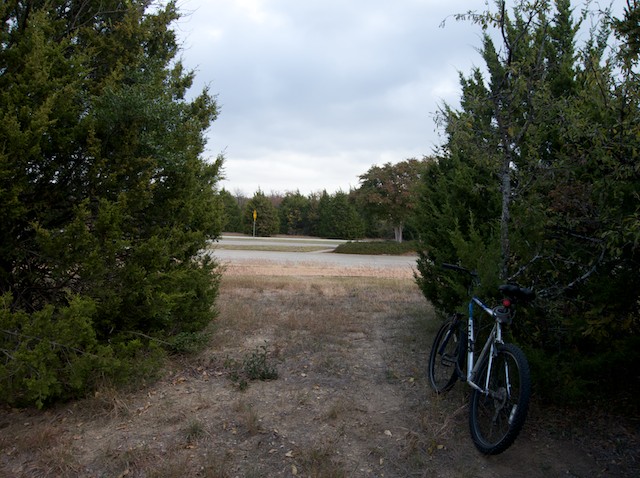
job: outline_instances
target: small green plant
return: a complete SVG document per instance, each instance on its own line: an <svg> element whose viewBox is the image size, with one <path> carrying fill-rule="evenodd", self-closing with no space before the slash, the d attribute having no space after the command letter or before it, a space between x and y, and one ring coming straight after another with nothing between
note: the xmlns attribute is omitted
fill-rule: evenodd
<svg viewBox="0 0 640 478"><path fill-rule="evenodd" d="M243 369L247 377L251 380L272 380L278 378L277 368L269 363L267 346L263 345L245 357L243 364Z"/></svg>
<svg viewBox="0 0 640 478"><path fill-rule="evenodd" d="M227 358L224 363L224 368L227 370L228 376L231 381L236 387L242 391L248 387L248 381L244 377L242 373L242 368L240 363L236 360L231 358Z"/></svg>
<svg viewBox="0 0 640 478"><path fill-rule="evenodd" d="M225 362L225 367L228 371L230 380L241 390L245 390L248 386L249 382L255 380L260 380L264 381L278 379L278 373L275 365L272 365L269 359L269 355L267 346L263 345L248 353L240 363L238 360L228 358Z"/></svg>
<svg viewBox="0 0 640 478"><path fill-rule="evenodd" d="M188 443L193 443L204 437L206 433L204 426L199 420L192 420L188 425L184 431L185 438L186 438Z"/></svg>

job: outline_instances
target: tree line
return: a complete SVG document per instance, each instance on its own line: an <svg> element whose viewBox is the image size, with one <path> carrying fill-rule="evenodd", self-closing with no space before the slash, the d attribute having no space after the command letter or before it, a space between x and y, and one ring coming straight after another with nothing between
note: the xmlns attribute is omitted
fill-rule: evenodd
<svg viewBox="0 0 640 478"><path fill-rule="evenodd" d="M299 191L267 194L259 190L250 199L239 193L234 195L224 189L219 192L223 207L223 231L269 236L277 234L294 235L306 235L328 238L351 239L373 238L392 239L400 243L405 238L415 238L414 212L418 199L418 186L429 159L418 160L413 158L394 163L387 163L381 166L374 165L367 172L360 175L360 186L347 192L339 191L330 194L325 191L303 195ZM255 230L253 215L256 211Z"/></svg>

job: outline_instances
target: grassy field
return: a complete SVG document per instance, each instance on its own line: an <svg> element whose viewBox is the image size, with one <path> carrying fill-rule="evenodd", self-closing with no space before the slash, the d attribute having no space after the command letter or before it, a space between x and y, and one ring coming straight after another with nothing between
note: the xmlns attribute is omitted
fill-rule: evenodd
<svg viewBox="0 0 640 478"><path fill-rule="evenodd" d="M437 397L428 390L423 373L432 338L440 322L411 278L384 277L374 270L375 277L322 277L243 274L230 269L222 281L217 320L212 324L210 344L197 356L172 358L159 381L143 389L126 392L104 384L93 396L48 410L2 410L0 417L0 477L206 477L210 478L307 477L514 477L638 477L638 437L625 421L603 415L586 422L579 414L545 409L535 404L521 436L505 454L489 459L478 454L469 439L465 388L459 385L446 396Z"/></svg>

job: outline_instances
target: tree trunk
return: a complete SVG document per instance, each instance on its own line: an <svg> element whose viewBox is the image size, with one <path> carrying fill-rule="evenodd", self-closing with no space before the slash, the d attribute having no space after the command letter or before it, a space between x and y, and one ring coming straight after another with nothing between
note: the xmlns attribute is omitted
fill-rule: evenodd
<svg viewBox="0 0 640 478"><path fill-rule="evenodd" d="M395 241L399 243L402 243L403 239L403 225L402 224L394 226L394 231Z"/></svg>
<svg viewBox="0 0 640 478"><path fill-rule="evenodd" d="M510 172L511 162L508 153L504 155L501 173L502 210L500 224L501 255L500 274L504 281L508 276L508 262L510 254L509 229L510 213L511 181Z"/></svg>

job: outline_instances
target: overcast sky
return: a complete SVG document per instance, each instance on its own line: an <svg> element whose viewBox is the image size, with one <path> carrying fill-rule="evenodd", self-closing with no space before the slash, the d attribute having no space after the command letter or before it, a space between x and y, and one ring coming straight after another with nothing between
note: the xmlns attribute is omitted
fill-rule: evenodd
<svg viewBox="0 0 640 478"><path fill-rule="evenodd" d="M223 151L226 158L224 187L232 193L241 192L250 197L259 189L266 193L298 190L305 195L325 189L331 193L358 187L358 177L372 166L430 154L442 142L433 115L443 103L457 104L459 93L458 72L469 73L473 64L482 64L477 49L480 45L480 28L469 23L455 21L450 15L485 8L482 0L179 0L179 7L184 16L175 26L183 48L182 59L187 67L196 71L195 91L207 84L221 106L220 115L208 133L207 156L214 157Z"/></svg>

